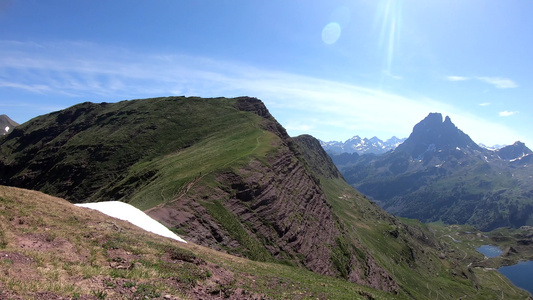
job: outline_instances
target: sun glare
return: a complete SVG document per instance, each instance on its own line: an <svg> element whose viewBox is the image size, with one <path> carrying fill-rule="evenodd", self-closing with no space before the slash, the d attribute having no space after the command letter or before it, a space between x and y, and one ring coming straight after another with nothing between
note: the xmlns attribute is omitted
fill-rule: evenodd
<svg viewBox="0 0 533 300"><path fill-rule="evenodd" d="M383 70L385 74L393 74L393 64L395 48L399 42L400 37L402 6L402 0L382 0L379 4L376 18L376 22L380 22L380 34L378 48L383 55Z"/></svg>

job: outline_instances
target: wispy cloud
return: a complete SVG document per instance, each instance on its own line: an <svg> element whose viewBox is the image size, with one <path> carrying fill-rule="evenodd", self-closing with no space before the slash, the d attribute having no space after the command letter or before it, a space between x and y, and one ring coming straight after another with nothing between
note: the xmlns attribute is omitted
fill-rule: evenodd
<svg viewBox="0 0 533 300"><path fill-rule="evenodd" d="M465 81L470 79L471 78L460 76L448 76L447 75L446 80L453 81Z"/></svg>
<svg viewBox="0 0 533 300"><path fill-rule="evenodd" d="M477 79L492 85L500 89L516 88L519 86L512 80L507 78L495 77L477 77Z"/></svg>
<svg viewBox="0 0 533 300"><path fill-rule="evenodd" d="M49 98L63 96L63 105L72 105L82 101L104 101L109 102L127 99L171 95L183 95L209 97L250 95L262 99L275 117L286 127L291 135L308 133L325 140L343 140L355 135L389 137L393 135L406 136L411 132L412 126L424 118L430 112L440 112L460 121L455 124L474 138L488 144L501 143L493 132L508 136L515 135L511 130L464 113L446 103L434 99L405 97L371 88L261 68L235 62L215 60L199 56L171 53L136 53L120 48L104 47L89 43L40 44L10 43L0 41L0 91L18 89L21 93L34 94L37 100L43 95Z"/></svg>
<svg viewBox="0 0 533 300"><path fill-rule="evenodd" d="M479 106L488 106L492 103L486 102L482 103L480 103Z"/></svg>
<svg viewBox="0 0 533 300"><path fill-rule="evenodd" d="M506 117L514 115L520 112L518 111L510 111L504 110L506 111L499 112L499 116Z"/></svg>
<svg viewBox="0 0 533 300"><path fill-rule="evenodd" d="M502 89L515 88L519 87L517 86L519 85L512 80L507 78L497 77L485 77L481 76L477 77L453 76L446 76L445 79L452 82L472 80L473 79L481 81L492 85L497 88Z"/></svg>
<svg viewBox="0 0 533 300"><path fill-rule="evenodd" d="M383 74L386 76L396 80L400 80L404 79L403 76L398 75L394 74L389 70L385 70L384 72L383 70Z"/></svg>
<svg viewBox="0 0 533 300"><path fill-rule="evenodd" d="M20 89L35 93L40 93L40 94L48 92L51 90L49 86L42 84L25 84L0 80L0 88L5 88Z"/></svg>

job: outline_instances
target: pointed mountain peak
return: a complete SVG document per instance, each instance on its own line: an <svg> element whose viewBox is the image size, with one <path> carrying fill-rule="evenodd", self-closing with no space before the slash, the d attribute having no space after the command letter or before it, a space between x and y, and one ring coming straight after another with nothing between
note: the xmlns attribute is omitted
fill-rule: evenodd
<svg viewBox="0 0 533 300"><path fill-rule="evenodd" d="M431 113L420 122L414 126L412 133L409 137L403 144L399 145L397 149L408 153L413 157L418 157L428 151L453 150L467 148L479 150L481 149L469 136L457 128L452 122L449 116L445 116L444 122L441 113Z"/></svg>
<svg viewBox="0 0 533 300"><path fill-rule="evenodd" d="M426 121L431 122L435 122L442 123L442 114L440 113L429 113L427 117L423 120L422 121L422 122Z"/></svg>

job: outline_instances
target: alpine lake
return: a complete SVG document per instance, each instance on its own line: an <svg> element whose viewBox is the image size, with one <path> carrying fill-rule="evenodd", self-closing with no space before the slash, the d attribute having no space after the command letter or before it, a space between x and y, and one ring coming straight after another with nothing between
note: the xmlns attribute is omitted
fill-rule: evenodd
<svg viewBox="0 0 533 300"><path fill-rule="evenodd" d="M533 259L528 261L521 261L514 265L507 266L503 266L498 268L498 272L505 276L515 285L527 291L533 295ZM490 245L483 245L475 249L489 258L498 257L502 253L502 249L496 246Z"/></svg>

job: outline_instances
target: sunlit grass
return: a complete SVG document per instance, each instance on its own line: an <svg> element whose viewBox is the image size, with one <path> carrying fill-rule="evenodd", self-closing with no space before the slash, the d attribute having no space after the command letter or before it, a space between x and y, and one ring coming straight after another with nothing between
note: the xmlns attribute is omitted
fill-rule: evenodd
<svg viewBox="0 0 533 300"><path fill-rule="evenodd" d="M0 271L0 282L4 293L9 292L27 299L40 299L39 293L49 293L67 298L90 296L117 299L134 297L133 291L137 290L148 296L171 294L186 299L193 286L205 284L211 291L223 294L232 292L236 289L243 289L251 293L275 299L297 298L302 299L326 298L331 299L365 299L369 297L376 299L403 299L403 295L395 296L340 279L317 274L298 267L292 267L275 263L263 263L233 256L190 243L186 244L149 234L126 222L109 218L95 211L76 207L63 200L35 192L0 186L0 203L5 209L0 215L0 224L8 224L22 207L32 207L33 212L26 219L27 223L39 222L55 238L48 241L43 237L42 243L66 242L73 244L68 253L61 252L61 248L21 249L15 237L33 235L37 233L22 231L26 225L3 227L6 246L0 251L20 255L30 260L22 266L14 259L10 261L2 258L0 264L6 273ZM218 266L212 270L223 270L232 276L233 280L220 286L208 282L213 274L207 266ZM121 260L112 255L113 251L119 251L133 257L127 262L129 267L121 269L111 267L112 262ZM13 267L26 267L23 278L15 275ZM127 297L116 293L123 287L131 294ZM166 256L178 262L174 264L164 260ZM172 287L168 282L176 282ZM197 264L195 260L204 261Z"/></svg>

